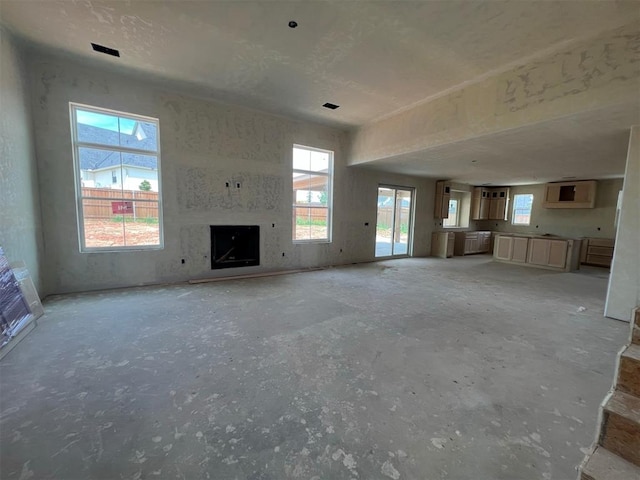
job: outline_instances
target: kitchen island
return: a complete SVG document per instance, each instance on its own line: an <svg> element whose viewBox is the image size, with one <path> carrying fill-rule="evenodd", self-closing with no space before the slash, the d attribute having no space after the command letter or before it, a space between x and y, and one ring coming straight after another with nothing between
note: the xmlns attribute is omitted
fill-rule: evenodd
<svg viewBox="0 0 640 480"><path fill-rule="evenodd" d="M580 255L581 239L563 237L552 235L514 234L509 233L497 233L495 237L493 254L494 260L504 262L560 271L573 271L579 269L580 261Z"/></svg>

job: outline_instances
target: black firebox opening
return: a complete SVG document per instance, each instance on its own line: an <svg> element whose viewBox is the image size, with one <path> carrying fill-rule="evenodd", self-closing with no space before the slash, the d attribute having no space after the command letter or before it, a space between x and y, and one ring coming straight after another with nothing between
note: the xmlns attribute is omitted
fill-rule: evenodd
<svg viewBox="0 0 640 480"><path fill-rule="evenodd" d="M260 235L259 230L259 226L239 226L225 225L221 226L211 225L211 268L216 269L249 266L255 266L260 264L259 251Z"/></svg>

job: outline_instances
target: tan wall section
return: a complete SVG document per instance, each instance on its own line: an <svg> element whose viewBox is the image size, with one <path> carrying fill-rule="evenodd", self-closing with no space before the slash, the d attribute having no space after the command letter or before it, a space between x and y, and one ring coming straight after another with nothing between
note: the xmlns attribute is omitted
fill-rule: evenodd
<svg viewBox="0 0 640 480"><path fill-rule="evenodd" d="M22 55L15 42L8 32L0 26L0 118L0 243L9 261L24 261L41 296L47 293L42 287L40 265L43 247L40 220L40 203L34 146L31 111L28 88L28 79Z"/></svg>
<svg viewBox="0 0 640 480"><path fill-rule="evenodd" d="M615 216L618 194L622 187L623 179L598 180L595 209L547 209L542 206L545 188L544 184L527 185L511 187L510 195L511 199L508 214L508 221L482 221L478 222L481 228L495 231L519 233L544 234L550 234L573 237L615 238ZM531 223L529 226L515 225L511 224L513 213L513 197L517 194L534 194Z"/></svg>

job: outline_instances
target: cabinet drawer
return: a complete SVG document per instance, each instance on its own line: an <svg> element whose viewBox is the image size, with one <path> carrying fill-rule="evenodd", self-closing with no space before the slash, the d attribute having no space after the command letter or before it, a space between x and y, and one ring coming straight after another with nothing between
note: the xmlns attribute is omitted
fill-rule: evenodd
<svg viewBox="0 0 640 480"><path fill-rule="evenodd" d="M612 263L612 259L610 256L592 255L587 255L585 263L594 265L610 267L611 263Z"/></svg>
<svg viewBox="0 0 640 480"><path fill-rule="evenodd" d="M590 255L598 255L607 256L611 257L613 254L613 247L607 247L593 246L590 244L588 248L587 254Z"/></svg>
<svg viewBox="0 0 640 480"><path fill-rule="evenodd" d="M600 239L592 238L588 240L589 244L589 246L594 246L609 247L613 248L614 246L615 241L612 239Z"/></svg>

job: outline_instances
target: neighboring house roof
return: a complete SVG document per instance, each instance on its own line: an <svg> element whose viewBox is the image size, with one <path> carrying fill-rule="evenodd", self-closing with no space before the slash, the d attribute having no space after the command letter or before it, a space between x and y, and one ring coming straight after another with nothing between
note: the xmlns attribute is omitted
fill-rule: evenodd
<svg viewBox="0 0 640 480"><path fill-rule="evenodd" d="M116 132L111 130L78 123L77 128L79 141L113 146L114 148L123 147L150 150L150 155L136 154L95 149L81 146L79 154L80 166L81 170L96 170L114 167L126 166L157 169L157 156L152 154L157 148L156 138L157 126L142 122L138 122L133 132L142 131L146 137L139 141L136 136Z"/></svg>
<svg viewBox="0 0 640 480"><path fill-rule="evenodd" d="M125 162L122 166L127 168L129 172L129 177L134 176L135 172L145 171L154 171L158 169L154 167L143 167L138 165L134 165ZM98 168L87 170L95 173L112 170L116 167L119 168L121 164L118 164L114 166L106 166Z"/></svg>

